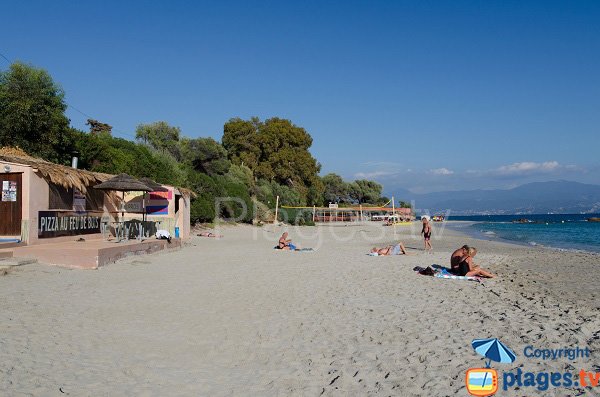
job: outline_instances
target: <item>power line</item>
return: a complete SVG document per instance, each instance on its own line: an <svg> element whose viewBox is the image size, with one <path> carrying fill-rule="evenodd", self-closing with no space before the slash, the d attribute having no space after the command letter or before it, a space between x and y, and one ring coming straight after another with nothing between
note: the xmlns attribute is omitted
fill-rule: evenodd
<svg viewBox="0 0 600 397"><path fill-rule="evenodd" d="M77 108L69 103L65 100L65 104L70 108L81 114L89 119L94 119L93 117L82 111ZM117 130L113 128L114 132L118 133L118 134L127 136L132 137L135 139L137 137L133 134L127 133ZM9 58L4 55L4 54L0 53L0 57L1 57L10 65L14 64L13 63Z"/></svg>

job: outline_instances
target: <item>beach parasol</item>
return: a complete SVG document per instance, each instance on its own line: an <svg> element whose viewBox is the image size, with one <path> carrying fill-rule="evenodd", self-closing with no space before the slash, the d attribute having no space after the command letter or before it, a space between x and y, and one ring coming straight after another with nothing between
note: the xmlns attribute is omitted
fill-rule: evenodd
<svg viewBox="0 0 600 397"><path fill-rule="evenodd" d="M491 361L503 363L511 363L515 361L516 357L515 353L513 352L505 345L496 338L492 338L488 339L476 339L472 341L472 346L477 353L488 359L485 367L490 368ZM485 385L487 375L487 371L483 379L482 386Z"/></svg>
<svg viewBox="0 0 600 397"><path fill-rule="evenodd" d="M157 192L167 192L168 190L169 189L163 187L163 186L149 178L143 177L145 178L141 178L138 180L153 190L150 191Z"/></svg>
<svg viewBox="0 0 600 397"><path fill-rule="evenodd" d="M154 190L151 187L125 173L122 173L104 182L94 186L95 189L104 190L109 190L118 191L122 192L121 216L124 217L124 193L127 191L141 191L145 192Z"/></svg>

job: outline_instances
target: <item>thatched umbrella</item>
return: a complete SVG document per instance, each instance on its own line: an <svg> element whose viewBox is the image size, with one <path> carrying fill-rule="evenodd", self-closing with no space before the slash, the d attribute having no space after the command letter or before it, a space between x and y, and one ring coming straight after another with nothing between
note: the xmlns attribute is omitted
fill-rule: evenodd
<svg viewBox="0 0 600 397"><path fill-rule="evenodd" d="M149 187L152 188L151 192L166 192L169 190L166 188L149 178L145 177L139 179L140 181ZM144 212L143 215L143 219L146 220L147 216L146 206L145 197L146 199L146 194L144 194L143 203L143 208Z"/></svg>
<svg viewBox="0 0 600 397"><path fill-rule="evenodd" d="M140 178L139 181L146 185L153 190L150 191L159 192L166 192L169 190L166 188L149 178L144 177L146 178Z"/></svg>
<svg viewBox="0 0 600 397"><path fill-rule="evenodd" d="M146 192L154 190L147 185L136 179L128 175L129 174L122 173L104 182L94 186L95 189L106 190L121 191L122 195L121 216L124 217L124 193L127 191L139 191Z"/></svg>

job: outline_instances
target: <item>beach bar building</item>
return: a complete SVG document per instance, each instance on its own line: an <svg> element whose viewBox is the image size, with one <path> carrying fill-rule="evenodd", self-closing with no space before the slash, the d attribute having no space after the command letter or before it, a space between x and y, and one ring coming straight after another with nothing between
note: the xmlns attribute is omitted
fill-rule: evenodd
<svg viewBox="0 0 600 397"><path fill-rule="evenodd" d="M98 190L92 187L109 179L114 175L86 171L52 163L28 156L17 149L0 149L0 186L2 190L0 205L0 249L8 243L16 243L22 246L34 246L52 243L95 240L103 242L115 241L113 237L120 225L129 224L123 230L131 231L131 235L124 236L128 240L133 236L132 243L155 239L152 235L156 228L169 231L172 236L187 239L190 234L190 191L163 184L160 192L128 192L122 193ZM140 228L141 222L154 227ZM123 197L125 204L123 217L121 210Z"/></svg>

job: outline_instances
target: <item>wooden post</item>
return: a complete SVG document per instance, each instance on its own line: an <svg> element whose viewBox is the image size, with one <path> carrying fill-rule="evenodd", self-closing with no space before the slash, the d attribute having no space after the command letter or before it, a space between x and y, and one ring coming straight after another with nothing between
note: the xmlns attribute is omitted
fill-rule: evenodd
<svg viewBox="0 0 600 397"><path fill-rule="evenodd" d="M279 200L279 196L276 196L276 204L275 215L274 224L277 224L278 220L278 210Z"/></svg>
<svg viewBox="0 0 600 397"><path fill-rule="evenodd" d="M313 214L312 221L315 222L316 212L316 205L313 205Z"/></svg>
<svg viewBox="0 0 600 397"><path fill-rule="evenodd" d="M394 236L396 234L396 230L395 213L395 203L394 196L392 196L392 223L394 232Z"/></svg>

